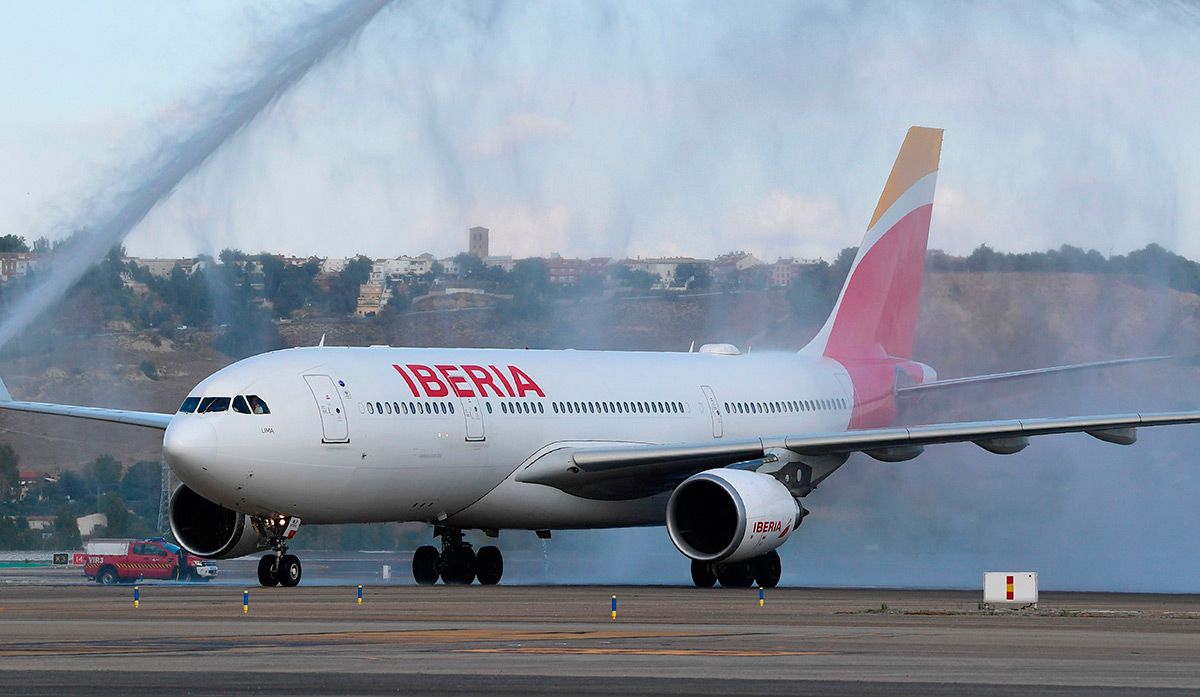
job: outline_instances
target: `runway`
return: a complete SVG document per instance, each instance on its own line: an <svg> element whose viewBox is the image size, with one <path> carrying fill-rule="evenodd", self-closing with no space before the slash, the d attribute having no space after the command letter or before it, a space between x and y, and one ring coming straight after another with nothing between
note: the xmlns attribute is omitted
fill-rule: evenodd
<svg viewBox="0 0 1200 697"><path fill-rule="evenodd" d="M355 586L250 589L249 614L243 614L241 587L142 585L136 610L131 587L0 585L0 693L32 695L140 693L212 694L236 691L264 694L505 694L724 694L1013 695L1180 694L1200 690L1200 597L1098 594L1045 594L1039 610L995 615L979 612L977 592L775 589L759 607L757 591L660 587L365 587L363 605L357 605ZM618 619L610 619L610 596L618 595Z"/></svg>

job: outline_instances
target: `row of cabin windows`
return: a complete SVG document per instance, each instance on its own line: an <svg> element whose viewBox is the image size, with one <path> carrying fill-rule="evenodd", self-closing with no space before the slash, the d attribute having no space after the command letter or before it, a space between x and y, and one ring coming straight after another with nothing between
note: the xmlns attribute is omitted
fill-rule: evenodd
<svg viewBox="0 0 1200 697"><path fill-rule="evenodd" d="M437 401L433 402L375 402L359 403L359 413L375 414L418 415L447 414L455 414L455 409L453 403Z"/></svg>
<svg viewBox="0 0 1200 697"><path fill-rule="evenodd" d="M841 398L833 399L799 400L768 402L724 402L725 414L765 414L813 412L848 408L845 400Z"/></svg>
<svg viewBox="0 0 1200 697"><path fill-rule="evenodd" d="M551 406L554 414L683 414L686 408L682 402L553 402ZM452 402L376 402L359 403L359 413L376 414L424 415L435 414L455 414L455 408ZM513 402L501 401L498 409L505 414L546 414L546 409L542 402ZM491 402L484 402L488 414L495 413Z"/></svg>
<svg viewBox="0 0 1200 697"><path fill-rule="evenodd" d="M554 402L552 406L555 413L565 414L683 414L686 406L680 402L620 402Z"/></svg>
<svg viewBox="0 0 1200 697"><path fill-rule="evenodd" d="M231 407L234 412L244 414L269 414L270 411L265 401L256 395L238 396L232 398L226 397L187 397L181 405L179 411L185 413L211 413L228 411Z"/></svg>

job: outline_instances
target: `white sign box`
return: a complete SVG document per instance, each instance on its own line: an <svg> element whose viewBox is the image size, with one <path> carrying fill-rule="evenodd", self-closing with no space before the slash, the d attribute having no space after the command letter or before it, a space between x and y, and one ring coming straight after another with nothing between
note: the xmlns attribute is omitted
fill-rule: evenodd
<svg viewBox="0 0 1200 697"><path fill-rule="evenodd" d="M1036 605L1038 601L1038 576L1036 572L984 572L984 603L996 605Z"/></svg>

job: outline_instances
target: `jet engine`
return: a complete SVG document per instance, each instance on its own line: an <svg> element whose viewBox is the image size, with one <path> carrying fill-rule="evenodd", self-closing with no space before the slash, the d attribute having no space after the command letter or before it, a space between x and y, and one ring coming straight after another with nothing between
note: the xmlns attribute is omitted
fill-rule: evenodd
<svg viewBox="0 0 1200 697"><path fill-rule="evenodd" d="M170 501L168 514L171 530L176 540L186 551L197 556L218 559L241 557L269 547L267 539L255 526L250 516L223 507L201 496L183 484L175 490Z"/></svg>
<svg viewBox="0 0 1200 697"><path fill-rule="evenodd" d="M666 515L668 532L673 543L687 557L700 562L736 562L750 559L767 553L783 544L802 518L801 508L786 486L771 476L743 470L713 469L694 475L679 485L669 499Z"/></svg>

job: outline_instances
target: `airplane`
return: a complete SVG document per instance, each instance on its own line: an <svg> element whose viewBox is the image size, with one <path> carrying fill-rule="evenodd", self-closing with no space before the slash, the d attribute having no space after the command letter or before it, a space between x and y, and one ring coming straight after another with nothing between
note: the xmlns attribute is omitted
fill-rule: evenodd
<svg viewBox="0 0 1200 697"><path fill-rule="evenodd" d="M431 524L441 546L423 545L415 551L411 568L417 584L496 584L503 575L503 555L494 544L474 550L463 531L526 530L547 538L553 530L663 525L676 548L689 559L695 586L775 587L783 570L778 551L809 513L801 503L855 452L889 463L914 459L928 446L967 441L1002 456L1021 452L1034 436L1082 432L1108 443L1131 445L1138 427L1200 423L1200 411L1117 414L896 426L904 399L977 383L1022 380L1050 373L1125 365L1130 359L940 380L934 369L911 358L943 131L915 126L908 131L832 312L816 336L799 351L742 352L731 344L708 344L689 352L653 352L366 347L296 347L252 356L217 371L192 388L175 414L17 401L0 382L0 408L97 420L163 430L164 459L181 483L170 498L169 521L175 540L194 556L221 559L261 553L257 578L263 586L297 586L302 564L287 548L302 524L420 521Z"/></svg>

